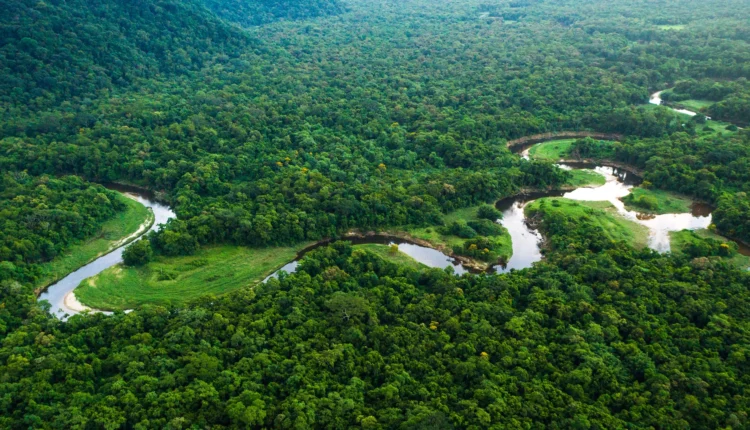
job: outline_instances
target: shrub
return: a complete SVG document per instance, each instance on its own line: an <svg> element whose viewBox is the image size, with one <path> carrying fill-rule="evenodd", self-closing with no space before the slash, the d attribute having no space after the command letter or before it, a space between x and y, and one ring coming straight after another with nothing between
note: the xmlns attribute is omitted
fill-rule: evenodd
<svg viewBox="0 0 750 430"><path fill-rule="evenodd" d="M483 220L471 221L467 225L477 232L477 234L485 236L496 236L503 235L505 231L504 227L492 221L481 219Z"/></svg>
<svg viewBox="0 0 750 430"><path fill-rule="evenodd" d="M153 251L149 240L140 240L128 246L123 253L123 261L126 266L141 266L152 260L153 256Z"/></svg>
<svg viewBox="0 0 750 430"><path fill-rule="evenodd" d="M477 232L469 226L467 224L465 221L454 221L442 229L442 234L454 235L462 238L469 239L473 238L477 236Z"/></svg>
<svg viewBox="0 0 750 430"><path fill-rule="evenodd" d="M478 208L477 213L477 217L481 219L487 219L485 220L495 221L502 218L502 213L495 208L489 205L483 205Z"/></svg>

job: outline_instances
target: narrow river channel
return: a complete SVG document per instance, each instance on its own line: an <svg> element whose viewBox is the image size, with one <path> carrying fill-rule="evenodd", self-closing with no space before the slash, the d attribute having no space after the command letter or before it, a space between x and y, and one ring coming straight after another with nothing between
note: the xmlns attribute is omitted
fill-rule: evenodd
<svg viewBox="0 0 750 430"><path fill-rule="evenodd" d="M51 312L60 318L64 319L66 314L71 316L87 308L76 301L73 291L83 280L96 275L108 268L122 262L122 254L125 246L122 246L69 274L56 283L51 285L39 296L38 300L48 300L51 305ZM152 210L155 218L155 222L149 231L156 230L160 224L166 223L169 218L175 217L174 212L164 204L157 202L153 195L140 189L117 184L105 185L108 188L125 194Z"/></svg>
<svg viewBox="0 0 750 430"><path fill-rule="evenodd" d="M652 94L650 97L649 102L650 104L661 105L662 103L661 94L667 90L663 90ZM697 115L697 113L689 110L683 109L676 109L669 107L674 111L688 115L693 116Z"/></svg>

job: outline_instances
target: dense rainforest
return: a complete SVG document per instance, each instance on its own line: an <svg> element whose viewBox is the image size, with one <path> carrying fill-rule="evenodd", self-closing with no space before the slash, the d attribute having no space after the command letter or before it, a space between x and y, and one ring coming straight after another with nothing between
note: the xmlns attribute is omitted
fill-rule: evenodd
<svg viewBox="0 0 750 430"><path fill-rule="evenodd" d="M99 185L87 183L76 176L53 178L47 176L31 177L23 171L0 175L0 280L33 281L38 275L38 263L51 260L73 242L87 238L97 233L101 223L125 208L123 203L115 197L115 193ZM0 327L0 334L5 331Z"/></svg>
<svg viewBox="0 0 750 430"><path fill-rule="evenodd" d="M95 428L270 428L624 428L745 428L748 424L748 339L749 274L710 258L680 259L609 242L599 228L554 217L541 217L552 246L548 260L533 269L502 276L455 275L436 269L421 271L398 266L342 243L315 251L304 259L297 273L220 298L208 297L184 309L148 308L125 315L76 317L62 324L27 302L15 309L27 322L3 340L0 421L4 427Z"/></svg>
<svg viewBox="0 0 750 430"><path fill-rule="evenodd" d="M748 1L649 0L377 1L349 0L0 0L0 321L0 428L582 428L747 428L750 275L720 259L721 241L708 241L686 253L661 254L612 241L584 217L575 221L541 206L532 216L545 237L544 260L527 269L500 275L467 275L395 264L342 241L306 254L295 273L223 296L208 296L185 306L145 306L128 313L78 315L61 322L33 294L40 267L76 243L96 235L102 223L125 210L114 194L97 183L120 182L157 191L173 207L177 217L124 254L135 265L159 256L188 255L216 244L264 247L335 238L346 232L415 224L466 237L466 255L496 246L471 234L500 235L490 210L479 221L441 225L442 214L530 191L561 188L572 174L546 161L525 160L507 149L508 140L538 133L585 130L623 135L619 142L576 141L572 150L577 157L613 160L638 170L653 187L685 194L713 205L716 232L750 243L750 132L737 128L750 124L750 22ZM647 105L651 93L670 88L662 97L669 107L699 102L701 115L689 120L665 106ZM701 132L706 115L735 124L720 132Z"/></svg>

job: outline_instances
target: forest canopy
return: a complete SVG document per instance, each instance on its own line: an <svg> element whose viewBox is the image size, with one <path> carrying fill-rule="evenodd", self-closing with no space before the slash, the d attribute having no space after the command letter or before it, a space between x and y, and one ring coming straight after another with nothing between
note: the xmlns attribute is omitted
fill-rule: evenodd
<svg viewBox="0 0 750 430"><path fill-rule="evenodd" d="M352 232L412 226L465 239L463 254L494 261L506 234L491 203L523 193L565 189L572 175L549 161L527 160L507 149L509 140L542 133L591 131L616 136L616 142L581 139L571 145L571 156L626 165L651 185L713 205L714 231L750 243L750 132L737 128L749 123L750 21L748 1L586 0L441 1L277 0L0 0L0 249L0 428L37 428L646 428L737 429L749 427L750 276L721 257L738 247L698 237L687 251L662 254L614 240L587 216L574 218L542 206L531 215L544 238L543 260L524 270L478 275L397 264L343 241L308 252L294 273L179 306L148 306L110 315L82 313L62 322L34 295L41 265L99 232L102 224L123 211L122 203L100 183L125 183L157 192L173 209L177 217L126 250L125 261L137 271L153 259L187 255L213 246L242 247L296 246ZM692 102L703 113L691 119L669 108ZM442 221L457 209L472 210L472 220ZM666 89L663 106L648 104L650 94ZM718 118L732 124L713 127Z"/></svg>

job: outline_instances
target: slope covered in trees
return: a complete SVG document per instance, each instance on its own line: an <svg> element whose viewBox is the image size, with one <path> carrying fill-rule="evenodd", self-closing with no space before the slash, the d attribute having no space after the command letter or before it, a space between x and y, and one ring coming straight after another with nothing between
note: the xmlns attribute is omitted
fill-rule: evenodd
<svg viewBox="0 0 750 430"><path fill-rule="evenodd" d="M335 0L298 1L166 0L109 1L63 0L38 1L34 0L1 0L0 7L4 14L0 27L0 101L6 109L15 105L24 105L31 109L49 108L63 101L74 103L80 99L109 94L104 90L111 90L156 78L172 78L206 67L223 64L238 56L247 49L263 49L259 43L224 20L253 24L269 22L281 18L295 19L337 13L341 10ZM80 125L85 127L96 119L87 116Z"/></svg>
<svg viewBox="0 0 750 430"><path fill-rule="evenodd" d="M245 26L261 25L283 19L292 20L319 17L338 14L344 10L344 6L337 0L298 0L294 1L284 0L199 0L209 9L224 19Z"/></svg>
<svg viewBox="0 0 750 430"><path fill-rule="evenodd" d="M0 166L9 169L28 169L37 173L77 173L96 181L123 180L166 191L184 224L174 226L203 243L222 242L269 244L319 238L354 227L367 228L404 223L430 223L435 212L503 198L523 187L559 184L551 168L517 161L502 149L503 139L544 131L588 128L655 138L681 130L680 121L668 110L633 107L647 100L649 89L684 76L706 76L709 66L729 70L743 63L746 34L723 29L719 34L700 27L679 36L642 24L634 34L620 9L595 9L596 2L586 4L592 15L565 24L547 19L552 14L577 17L571 5L541 2L523 6L527 16L515 25L476 17L474 3L449 5L446 12L433 3L408 2L397 10L355 1L347 20L331 19L325 26L315 22L291 22L256 28L250 34L264 49L244 49L237 59L195 71L195 79L151 79L142 92L78 101L59 109L24 116L8 113L0 128ZM632 13L649 14L650 8L638 4ZM723 15L712 18L729 26L729 17ZM721 51L711 47L718 42L731 48ZM689 45L690 54L674 48Z"/></svg>

